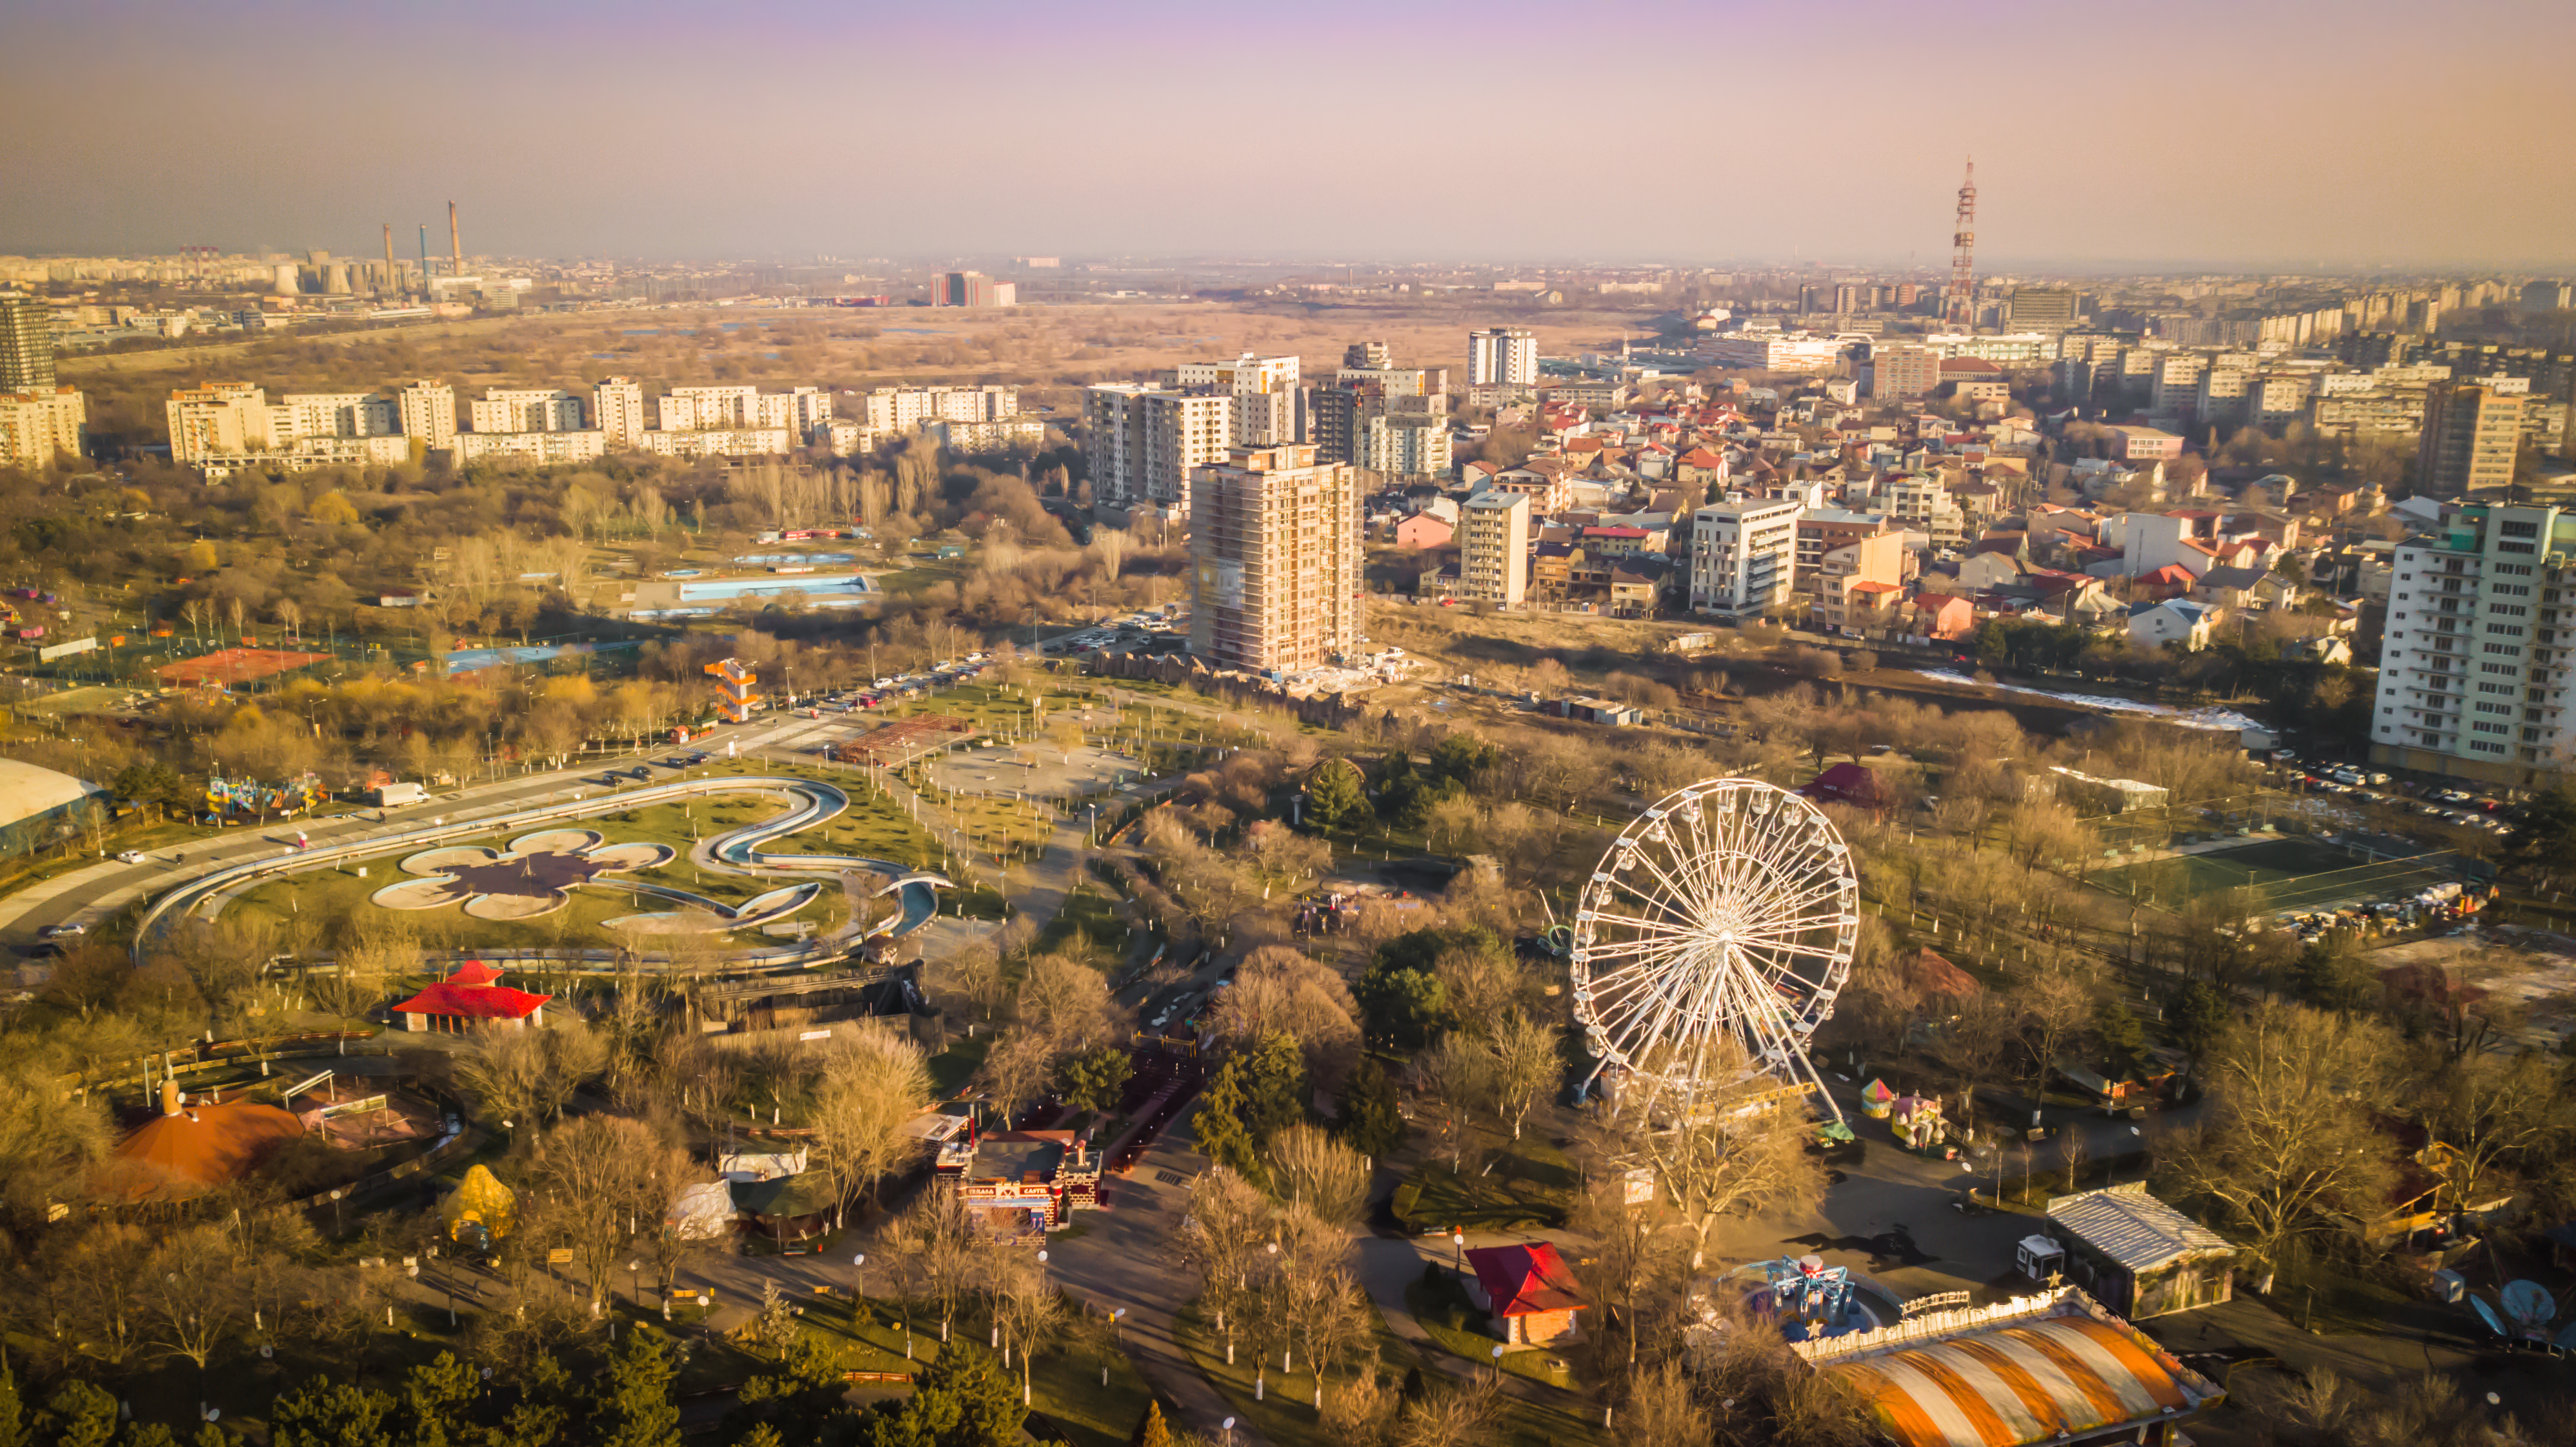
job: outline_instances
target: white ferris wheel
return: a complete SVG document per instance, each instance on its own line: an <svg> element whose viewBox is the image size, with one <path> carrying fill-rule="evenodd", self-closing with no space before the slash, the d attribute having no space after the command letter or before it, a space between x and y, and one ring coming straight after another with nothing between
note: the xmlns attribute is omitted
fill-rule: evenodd
<svg viewBox="0 0 2576 1447"><path fill-rule="evenodd" d="M1660 800L1618 836L1582 892L1569 952L1573 1013L1597 1066L1650 1103L1667 1094L1685 1102L1702 1087L1735 1084L1748 1064L1796 1091L1812 1090L1840 1118L1807 1056L1807 1043L1831 1010L1850 968L1858 926L1858 883L1849 848L1816 803L1758 779L1702 780Z"/></svg>

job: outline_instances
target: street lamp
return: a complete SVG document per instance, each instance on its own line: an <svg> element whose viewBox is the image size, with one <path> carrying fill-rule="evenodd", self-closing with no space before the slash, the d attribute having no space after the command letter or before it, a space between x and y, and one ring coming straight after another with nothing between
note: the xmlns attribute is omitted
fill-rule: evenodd
<svg viewBox="0 0 2576 1447"><path fill-rule="evenodd" d="M1463 1254L1464 1238L1462 1230L1453 1230L1454 1266L1459 1273L1463 1274Z"/></svg>
<svg viewBox="0 0 2576 1447"><path fill-rule="evenodd" d="M864 1253L855 1253L852 1259L854 1270L853 1309L853 1325L854 1331L860 1321L865 1302L863 1269L866 1258Z"/></svg>
<svg viewBox="0 0 2576 1447"><path fill-rule="evenodd" d="M1498 1344L1491 1349L1491 1354L1496 1381L1498 1382L1501 1373L1500 1362L1506 1350L1505 1345Z"/></svg>

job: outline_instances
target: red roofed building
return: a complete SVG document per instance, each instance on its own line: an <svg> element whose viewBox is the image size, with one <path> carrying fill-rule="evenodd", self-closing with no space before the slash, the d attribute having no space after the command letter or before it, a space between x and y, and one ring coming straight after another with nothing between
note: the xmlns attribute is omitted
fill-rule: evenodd
<svg viewBox="0 0 2576 1447"><path fill-rule="evenodd" d="M1875 773L1860 763L1847 761L1827 768L1796 793L1819 802L1839 803L1876 812L1885 809L1885 801Z"/></svg>
<svg viewBox="0 0 2576 1447"><path fill-rule="evenodd" d="M1466 1285L1471 1300L1492 1315L1494 1327L1507 1344L1543 1345L1573 1338L1578 1330L1576 1314L1590 1305L1552 1244L1536 1242L1522 1245L1480 1248L1464 1253L1475 1278Z"/></svg>
<svg viewBox="0 0 2576 1447"><path fill-rule="evenodd" d="M542 1009L552 996L529 993L498 984L502 972L481 962L472 960L462 965L447 979L432 984L410 999L394 1006L391 1012L402 1017L408 1030L459 1034L480 1024L543 1028Z"/></svg>

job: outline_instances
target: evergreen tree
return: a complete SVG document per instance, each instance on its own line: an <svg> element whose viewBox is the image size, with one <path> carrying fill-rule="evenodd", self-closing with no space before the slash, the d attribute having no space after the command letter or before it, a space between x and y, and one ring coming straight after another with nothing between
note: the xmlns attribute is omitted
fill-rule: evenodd
<svg viewBox="0 0 2576 1447"><path fill-rule="evenodd" d="M1356 819L1368 809L1363 778L1357 766L1346 759L1335 757L1319 763L1309 775L1305 792L1305 815L1313 824L1325 828L1336 828Z"/></svg>
<svg viewBox="0 0 2576 1447"><path fill-rule="evenodd" d="M1171 1433L1159 1407L1159 1401L1149 1400L1148 1409L1136 1433L1131 1440L1131 1447L1172 1447Z"/></svg>
<svg viewBox="0 0 2576 1447"><path fill-rule="evenodd" d="M519 1381L520 1400L505 1414L499 1437L511 1447L552 1447L564 1434L571 1420L574 1393L571 1375L551 1352L541 1352L528 1359Z"/></svg>
<svg viewBox="0 0 2576 1447"><path fill-rule="evenodd" d="M818 1341L801 1337L791 1345L779 1372L751 1377L738 1392L735 1406L727 1415L727 1436L744 1441L755 1427L765 1427L787 1440L810 1442L818 1439L846 1389L838 1364Z"/></svg>
<svg viewBox="0 0 2576 1447"><path fill-rule="evenodd" d="M296 1392L279 1395L271 1411L271 1447L396 1447L386 1421L396 1405L393 1398L385 1393L332 1382L317 1376Z"/></svg>
<svg viewBox="0 0 2576 1447"><path fill-rule="evenodd" d="M5 1351L0 1351L0 1447L29 1447L33 1440L31 1425Z"/></svg>
<svg viewBox="0 0 2576 1447"><path fill-rule="evenodd" d="M46 1411L40 1416L36 1435L59 1447L108 1447L117 1435L118 1405L114 1397L94 1384L74 1379L55 1391L47 1402Z"/></svg>
<svg viewBox="0 0 2576 1447"><path fill-rule="evenodd" d="M1020 1403L1018 1385L1001 1373L990 1354L962 1342L948 1346L920 1376L911 1397L877 1403L860 1422L855 1438L856 1447L1011 1447L1018 1440L1027 1411Z"/></svg>
<svg viewBox="0 0 2576 1447"><path fill-rule="evenodd" d="M2202 981L2188 981L2175 993L2171 1006L2174 1034L2193 1062L2199 1062L2229 1022L2231 1014L2225 995Z"/></svg>
<svg viewBox="0 0 2576 1447"><path fill-rule="evenodd" d="M610 1360L592 1402L589 1436L600 1447L679 1447L679 1413L670 1390L675 1371L658 1337L635 1331L624 1340Z"/></svg>
<svg viewBox="0 0 2576 1447"><path fill-rule="evenodd" d="M1266 1147L1277 1133L1305 1118L1311 1093L1304 1054L1295 1038L1281 1030L1264 1030L1237 1059L1242 1064L1245 1107L1243 1121L1256 1147Z"/></svg>
<svg viewBox="0 0 2576 1447"><path fill-rule="evenodd" d="M197 1432L190 1440L189 1447L240 1447L238 1440L215 1422L201 1422Z"/></svg>
<svg viewBox="0 0 2576 1447"><path fill-rule="evenodd" d="M118 1447L179 1447L176 1435L170 1427L162 1422L129 1422L124 1433L118 1441Z"/></svg>
<svg viewBox="0 0 2576 1447"><path fill-rule="evenodd" d="M1240 1056L1226 1060L1202 1097L1193 1122L1197 1149L1213 1161L1249 1178L1257 1178L1258 1151L1244 1120L1248 1110Z"/></svg>
<svg viewBox="0 0 2576 1447"><path fill-rule="evenodd" d="M1070 1057L1060 1070L1061 1097L1068 1106L1082 1110L1107 1111L1116 1105L1133 1071L1132 1058L1128 1051L1105 1047Z"/></svg>
<svg viewBox="0 0 2576 1447"><path fill-rule="evenodd" d="M1445 1013L1445 988L1426 966L1418 967L1390 961L1383 951L1354 989L1355 1002L1360 1006L1363 1026L1369 1037L1408 1052L1425 1048L1439 1028Z"/></svg>
<svg viewBox="0 0 2576 1447"><path fill-rule="evenodd" d="M1385 1156L1401 1143L1406 1129L1400 1114L1395 1081L1374 1056L1363 1055L1345 1082L1340 1101L1341 1115L1339 1135L1350 1148L1372 1158Z"/></svg>
<svg viewBox="0 0 2576 1447"><path fill-rule="evenodd" d="M2124 1066L2137 1060L2143 1052L2145 1044L2143 1027L2120 1000L2107 997L2097 1004L2094 1027L2112 1063Z"/></svg>
<svg viewBox="0 0 2576 1447"><path fill-rule="evenodd" d="M405 1382L401 1402L402 1440L406 1447L444 1447L471 1436L473 1406L481 1394L482 1385L476 1368L443 1351L433 1362L413 1367Z"/></svg>

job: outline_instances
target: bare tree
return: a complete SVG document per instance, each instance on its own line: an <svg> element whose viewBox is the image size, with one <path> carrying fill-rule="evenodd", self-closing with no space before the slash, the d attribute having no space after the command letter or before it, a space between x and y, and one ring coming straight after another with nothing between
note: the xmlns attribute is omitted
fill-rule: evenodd
<svg viewBox="0 0 2576 1447"><path fill-rule="evenodd" d="M1723 1219L1792 1201L1810 1201L1822 1194L1823 1171L1805 1148L1809 1129L1803 1112L1783 1105L1771 1077L1751 1070L1729 1050L1700 1078L1733 1083L1708 1087L1668 1117L1654 1119L1648 1110L1623 1110L1620 1146L1653 1170L1692 1241L1691 1268L1703 1266L1709 1238Z"/></svg>
<svg viewBox="0 0 2576 1447"><path fill-rule="evenodd" d="M979 1262L974 1221L962 1197L953 1191L929 1190L889 1229L884 1242L903 1287L907 1326L912 1302L926 1302L938 1318L941 1342L947 1342L954 1317L974 1279Z"/></svg>
<svg viewBox="0 0 2576 1447"><path fill-rule="evenodd" d="M1279 1133L1268 1147L1268 1173L1274 1192L1336 1226L1348 1227L1356 1223L1366 1202L1370 1181L1368 1162L1359 1154L1312 1125L1300 1122Z"/></svg>
<svg viewBox="0 0 2576 1447"><path fill-rule="evenodd" d="M2202 1125L2177 1137L2162 1148L2189 1190L2218 1202L2233 1217L2263 1269L2258 1291L2271 1293L2286 1245L2299 1233L2317 1227L2337 1208L2372 1217L2381 1210L2391 1170L2383 1140L2353 1102L2379 1097L2396 1051L2394 1036L2375 1020L2343 1019L2304 1007L2265 1003L2220 1035L2206 1070L2215 1109Z"/></svg>
<svg viewBox="0 0 2576 1447"><path fill-rule="evenodd" d="M1270 1240L1270 1203L1248 1181L1221 1165L1211 1165L1194 1179L1190 1188L1190 1211L1185 1223L1186 1254L1201 1268L1205 1296L1217 1330L1225 1337L1228 1364L1233 1365L1236 1338L1243 1328L1244 1308L1251 1298L1253 1269Z"/></svg>
<svg viewBox="0 0 2576 1447"><path fill-rule="evenodd" d="M1561 1079L1564 1065L1558 1053L1558 1030L1513 1010L1495 1022L1484 1043L1490 1061L1489 1077L1492 1102L1502 1120L1510 1126L1513 1139L1520 1140L1527 1117Z"/></svg>
<svg viewBox="0 0 2576 1447"><path fill-rule="evenodd" d="M648 1224L658 1229L668 1205L690 1173L685 1154L640 1121L608 1116L583 1116L546 1134L535 1153L530 1180L542 1197L545 1216L557 1239L573 1251L595 1312L606 1299L616 1263L630 1253L634 1239Z"/></svg>
<svg viewBox="0 0 2576 1447"><path fill-rule="evenodd" d="M853 1038L837 1037L823 1059L813 1116L817 1162L834 1184L836 1226L849 1197L905 1164L921 1145L908 1128L933 1095L927 1066L918 1047L889 1033L873 1030Z"/></svg>
<svg viewBox="0 0 2576 1447"><path fill-rule="evenodd" d="M1044 1037L1035 1032L1019 1028L999 1037L985 1058L979 1076L1002 1129L1008 1129L1021 1111L1041 1096L1052 1073L1055 1054Z"/></svg>

